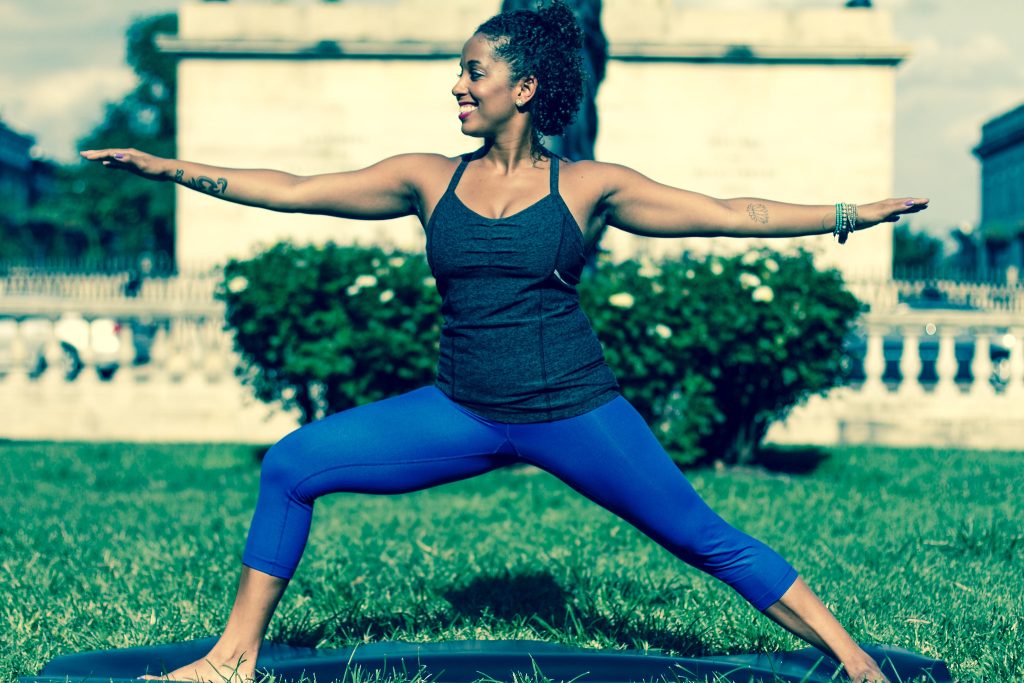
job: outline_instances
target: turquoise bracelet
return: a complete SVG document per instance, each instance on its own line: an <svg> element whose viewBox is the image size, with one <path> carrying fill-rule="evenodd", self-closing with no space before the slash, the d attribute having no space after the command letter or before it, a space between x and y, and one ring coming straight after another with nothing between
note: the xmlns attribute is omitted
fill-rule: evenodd
<svg viewBox="0 0 1024 683"><path fill-rule="evenodd" d="M835 203L836 214L833 235L837 237L839 243L844 244L849 234L854 231L857 223L857 205L853 203Z"/></svg>

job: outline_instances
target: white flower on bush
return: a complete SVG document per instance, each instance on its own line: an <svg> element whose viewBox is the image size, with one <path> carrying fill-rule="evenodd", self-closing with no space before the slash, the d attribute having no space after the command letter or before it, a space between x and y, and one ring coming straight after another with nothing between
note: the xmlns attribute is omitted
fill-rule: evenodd
<svg viewBox="0 0 1024 683"><path fill-rule="evenodd" d="M652 281L651 284L652 291L657 294L663 293L665 287L656 281Z"/></svg>
<svg viewBox="0 0 1024 683"><path fill-rule="evenodd" d="M742 286L749 288L758 287L761 283L760 279L754 273L744 272L739 275L739 280Z"/></svg>
<svg viewBox="0 0 1024 683"><path fill-rule="evenodd" d="M647 256L645 256L640 258L641 267L638 271L638 274L646 278L656 277L661 274L661 269Z"/></svg>
<svg viewBox="0 0 1024 683"><path fill-rule="evenodd" d="M622 308L629 308L633 306L634 302L634 297L628 292L619 292L610 296L608 300L611 305Z"/></svg>
<svg viewBox="0 0 1024 683"><path fill-rule="evenodd" d="M374 258L371 262L372 267L376 268L376 267L380 266L380 261L378 258Z"/></svg>
<svg viewBox="0 0 1024 683"><path fill-rule="evenodd" d="M744 253L744 254L741 258L741 263L745 265L751 265L755 263L759 260L760 256L759 252L751 250Z"/></svg>
<svg viewBox="0 0 1024 683"><path fill-rule="evenodd" d="M226 283L226 288L232 293L238 293L246 289L248 285L248 280L243 276L239 275L234 277Z"/></svg>
<svg viewBox="0 0 1024 683"><path fill-rule="evenodd" d="M357 277L353 284L346 289L346 293L350 296L357 294L362 288L375 286L378 282L376 277L374 275L362 274Z"/></svg>
<svg viewBox="0 0 1024 683"><path fill-rule="evenodd" d="M431 276L426 276L422 282L423 286L428 287L434 287L436 283L435 278Z"/></svg>
<svg viewBox="0 0 1024 683"><path fill-rule="evenodd" d="M779 269L779 265L773 258L769 258L764 261L764 265L766 269L770 272L777 272Z"/></svg>
<svg viewBox="0 0 1024 683"><path fill-rule="evenodd" d="M654 327L654 331L657 335L663 339L667 339L672 336L673 332L671 328L664 324L660 323Z"/></svg>
<svg viewBox="0 0 1024 683"><path fill-rule="evenodd" d="M711 272L715 275L721 275L724 270L724 268L719 260L716 259L711 262L710 268Z"/></svg>
<svg viewBox="0 0 1024 683"><path fill-rule="evenodd" d="M755 288L751 294L751 296L754 301L765 302L771 302L774 297L774 293L771 287L766 285L762 285Z"/></svg>
<svg viewBox="0 0 1024 683"><path fill-rule="evenodd" d="M394 298L394 293L392 289L388 289L381 292L379 296L380 303L386 303Z"/></svg>
<svg viewBox="0 0 1024 683"><path fill-rule="evenodd" d="M695 276L695 271L692 269L688 269L685 274L686 279L693 279Z"/></svg>
<svg viewBox="0 0 1024 683"><path fill-rule="evenodd" d="M400 256L393 256L388 259L388 263L391 267L396 268L400 268L405 262L405 258Z"/></svg>

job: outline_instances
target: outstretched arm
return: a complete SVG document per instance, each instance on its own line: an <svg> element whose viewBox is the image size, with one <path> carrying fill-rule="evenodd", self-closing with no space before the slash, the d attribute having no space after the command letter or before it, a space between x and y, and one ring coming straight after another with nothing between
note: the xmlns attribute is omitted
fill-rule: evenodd
<svg viewBox="0 0 1024 683"><path fill-rule="evenodd" d="M608 224L638 235L657 237L787 237L831 233L835 227L835 205L811 205L791 204L755 198L718 199L706 195L661 184L627 167L615 164L599 164L603 191L601 202ZM927 208L928 199L904 197L859 205L857 228L862 229L883 222L895 222L901 214L917 212Z"/></svg>
<svg viewBox="0 0 1024 683"><path fill-rule="evenodd" d="M418 206L417 176L428 170L434 157L443 160L439 155L407 154L394 156L361 170L308 176L300 176L276 170L226 168L178 160L159 158L134 149L83 150L82 157L111 168L125 170L149 179L171 181L205 194L236 203L284 212L296 212L366 219L383 219L415 214Z"/></svg>

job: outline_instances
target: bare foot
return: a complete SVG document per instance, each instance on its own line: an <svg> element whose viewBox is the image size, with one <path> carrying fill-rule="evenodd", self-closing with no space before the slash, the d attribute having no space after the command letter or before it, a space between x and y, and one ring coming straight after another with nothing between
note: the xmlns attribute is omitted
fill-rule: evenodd
<svg viewBox="0 0 1024 683"><path fill-rule="evenodd" d="M844 668L852 683L890 683L889 679L883 674L875 661L868 655L862 651L860 655L855 659L848 662L844 662Z"/></svg>
<svg viewBox="0 0 1024 683"><path fill-rule="evenodd" d="M179 668L164 675L144 675L136 678L152 680L189 681L201 683L247 683L255 681L255 656L251 656L247 653L233 658L218 656L212 652L202 658Z"/></svg>

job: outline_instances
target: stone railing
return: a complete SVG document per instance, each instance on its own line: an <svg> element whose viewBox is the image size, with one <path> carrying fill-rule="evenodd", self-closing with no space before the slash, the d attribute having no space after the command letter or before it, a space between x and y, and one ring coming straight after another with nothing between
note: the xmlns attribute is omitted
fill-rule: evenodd
<svg viewBox="0 0 1024 683"><path fill-rule="evenodd" d="M862 301L870 305L873 311L893 310L906 302L923 302L950 307L1014 313L1024 315L1024 283L1008 284L999 282L969 281L935 278L908 280L892 280L875 278L865 279L850 278L846 283L847 288Z"/></svg>
<svg viewBox="0 0 1024 683"><path fill-rule="evenodd" d="M161 441L231 441L271 443L296 427L298 416L258 403L234 375L237 359L229 332L224 329L224 308L212 295L220 275L199 274L183 277L146 280L135 296L124 296L128 275L12 277L0 279L0 414L0 437L24 439Z"/></svg>
<svg viewBox="0 0 1024 683"><path fill-rule="evenodd" d="M0 438L272 442L297 426L297 417L256 402L233 374L237 363L229 333L223 329L223 306L212 297L217 278L206 275L147 282L134 298L123 296L124 278L3 281L0 302ZM864 442L1024 449L1024 316L1019 289L995 286L942 290L963 293L975 303L990 302L989 310L914 309L899 303L901 291L914 292L913 283L851 283L850 288L871 304L848 348L856 382L799 406L769 433L770 442L831 444ZM62 321L79 317L83 322L106 319L119 322L114 342L98 337L77 343L81 372L69 367L69 352L60 335Z"/></svg>

